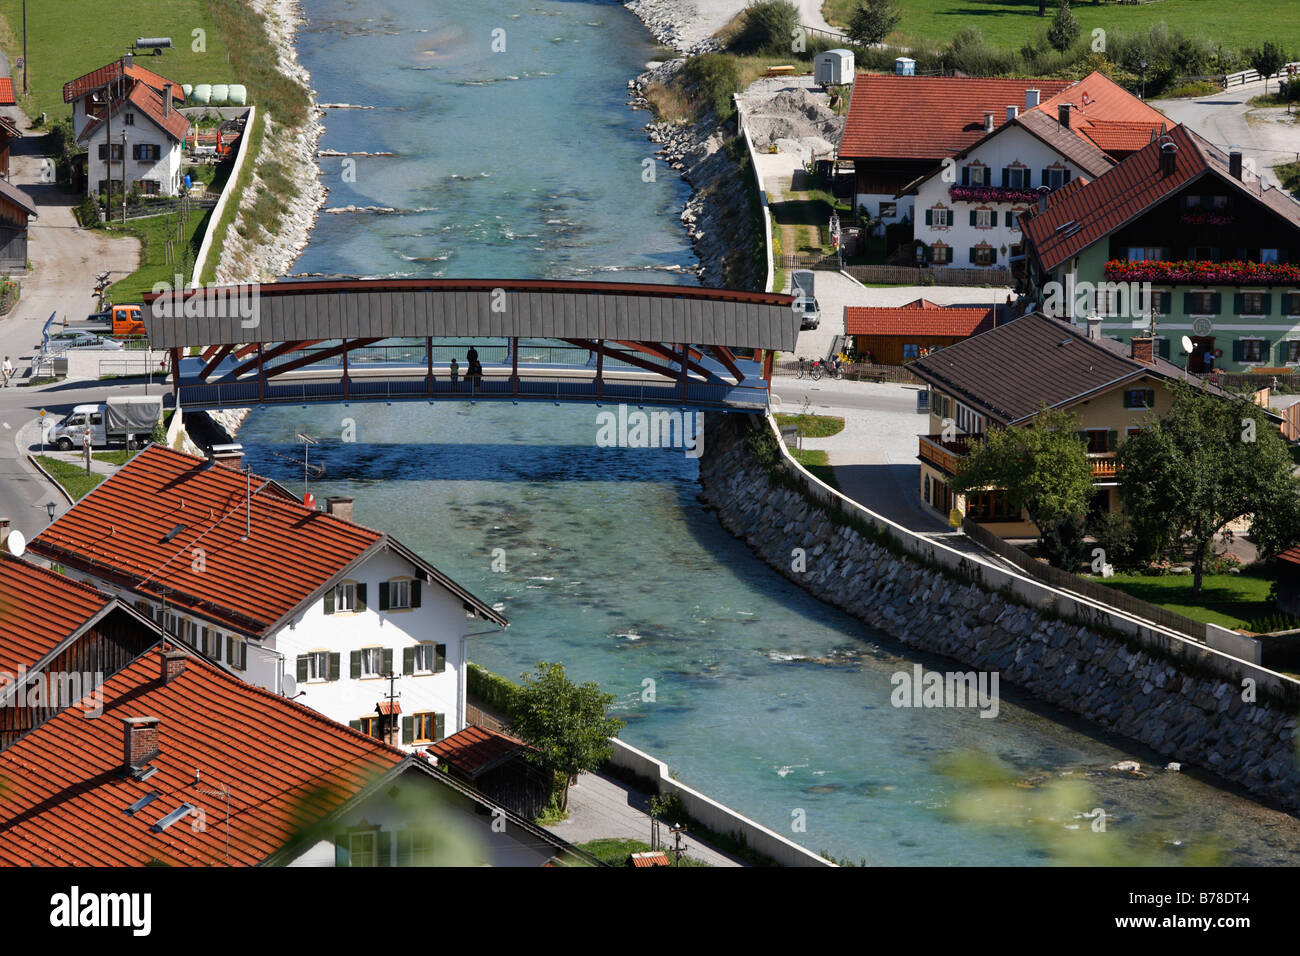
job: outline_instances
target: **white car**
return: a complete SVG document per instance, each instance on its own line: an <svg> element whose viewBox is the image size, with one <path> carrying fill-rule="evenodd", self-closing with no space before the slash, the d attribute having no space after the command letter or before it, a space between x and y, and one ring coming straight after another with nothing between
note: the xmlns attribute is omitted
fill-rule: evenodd
<svg viewBox="0 0 1300 956"><path fill-rule="evenodd" d="M793 307L800 317L800 330L813 330L819 328L820 314L818 303L814 297L801 295L795 300Z"/></svg>

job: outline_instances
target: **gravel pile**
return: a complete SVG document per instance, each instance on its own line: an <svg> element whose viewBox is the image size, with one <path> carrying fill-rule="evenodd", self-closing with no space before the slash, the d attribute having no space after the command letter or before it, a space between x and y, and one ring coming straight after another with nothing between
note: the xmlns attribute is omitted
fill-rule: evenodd
<svg viewBox="0 0 1300 956"><path fill-rule="evenodd" d="M769 144L782 139L799 141L811 148L818 146L817 139L830 146L830 155L834 152L833 144L838 142L844 121L831 110L825 99L805 89L794 89L781 92L767 100L747 99L747 125L756 148L765 149Z"/></svg>

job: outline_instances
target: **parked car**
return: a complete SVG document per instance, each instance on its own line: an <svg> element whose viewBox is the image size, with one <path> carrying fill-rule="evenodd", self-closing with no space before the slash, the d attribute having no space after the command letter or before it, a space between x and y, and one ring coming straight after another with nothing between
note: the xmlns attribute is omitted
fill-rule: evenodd
<svg viewBox="0 0 1300 956"><path fill-rule="evenodd" d="M128 445L148 440L156 423L162 420L162 398L145 396L108 398L106 403L79 405L61 420L48 426L43 437L45 443L53 445L62 450L70 450L81 445L86 431L90 433L92 446L101 446L120 440Z"/></svg>
<svg viewBox="0 0 1300 956"><path fill-rule="evenodd" d="M820 314L818 303L813 296L800 295L794 302L794 309L800 316L800 330L811 330L819 328Z"/></svg>

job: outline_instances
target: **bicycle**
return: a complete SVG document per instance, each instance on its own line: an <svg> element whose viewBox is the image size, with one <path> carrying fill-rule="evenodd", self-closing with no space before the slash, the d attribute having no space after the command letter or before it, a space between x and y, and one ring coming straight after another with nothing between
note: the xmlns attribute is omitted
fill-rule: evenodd
<svg viewBox="0 0 1300 956"><path fill-rule="evenodd" d="M807 363L807 359L801 358L797 367L796 374L796 378L803 379L808 372Z"/></svg>
<svg viewBox="0 0 1300 956"><path fill-rule="evenodd" d="M820 360L813 362L810 374L812 379L816 381L820 380L825 372L823 364Z"/></svg>

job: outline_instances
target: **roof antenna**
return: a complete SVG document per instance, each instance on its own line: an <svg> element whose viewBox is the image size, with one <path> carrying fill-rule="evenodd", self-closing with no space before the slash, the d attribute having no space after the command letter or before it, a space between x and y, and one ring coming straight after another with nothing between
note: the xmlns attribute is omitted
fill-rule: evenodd
<svg viewBox="0 0 1300 956"><path fill-rule="evenodd" d="M246 541L251 534L251 473L246 467L244 470L246 481L245 493L246 495L246 527L245 534L241 540Z"/></svg>

